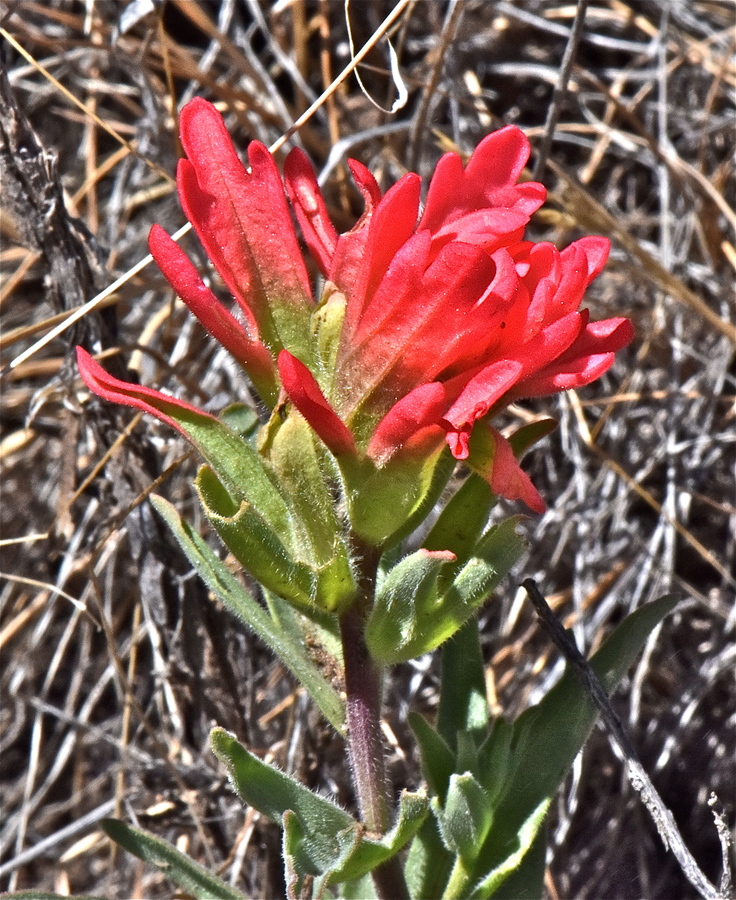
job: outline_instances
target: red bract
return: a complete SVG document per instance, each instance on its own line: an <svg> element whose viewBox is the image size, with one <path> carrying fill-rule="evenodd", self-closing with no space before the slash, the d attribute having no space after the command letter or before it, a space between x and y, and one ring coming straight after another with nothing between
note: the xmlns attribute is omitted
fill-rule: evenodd
<svg viewBox="0 0 736 900"><path fill-rule="evenodd" d="M357 163L349 164L367 208L353 230L338 236L330 222L312 169L302 152L294 149L285 164L285 186L308 246L330 287L344 297L345 314L329 396L337 418L351 427L360 445L381 466L398 454L428 451L435 440L446 440L454 456L475 463L468 440L476 423L518 398L556 392L590 383L611 367L615 352L630 342L634 332L628 319L618 318L589 324L587 311L578 311L586 288L604 265L610 244L603 238L584 238L560 253L552 244L522 242L524 226L546 197L542 184L516 182L529 156L529 144L520 130L509 126L483 139L464 169L458 154L448 153L439 162L431 182L424 211L419 215L420 182L415 174L406 175L383 196L369 172ZM494 464L477 462L477 467L505 497L524 499L533 509L544 510L542 500L514 461L507 442L493 431ZM324 415L316 422L300 404L295 384L286 377L280 362L282 382L294 402L330 446L330 426Z"/></svg>
<svg viewBox="0 0 736 900"><path fill-rule="evenodd" d="M488 479L496 491L542 512L545 504L515 461L506 439L487 425L488 419L515 399L580 387L596 379L612 365L614 354L633 338L632 324L622 317L591 323L580 306L585 290L604 265L610 244L603 238L583 238L560 252L551 244L523 241L524 227L546 197L542 184L517 181L529 156L528 140L512 125L485 137L464 167L458 154L448 153L439 160L420 213L420 177L409 173L383 195L368 169L350 160L352 176L364 199L365 211L352 230L339 235L331 222L312 167L300 149L292 150L285 163L284 184L307 246L326 280L322 298L315 305L279 174L270 154L257 141L249 144L250 173L240 163L218 112L204 100L193 100L181 113L182 142L189 158L181 162L177 175L181 202L207 252L240 306L243 324L222 308L179 248L155 227L151 235L151 252L178 293L208 329L243 364L266 403L274 406L279 385L337 459L371 461L378 470L436 453L445 441L456 459L465 459ZM141 392L118 383L116 400L141 406ZM92 390L100 390L88 364L81 372ZM469 440L477 427L487 433L483 442ZM105 395L114 393L108 376Z"/></svg>

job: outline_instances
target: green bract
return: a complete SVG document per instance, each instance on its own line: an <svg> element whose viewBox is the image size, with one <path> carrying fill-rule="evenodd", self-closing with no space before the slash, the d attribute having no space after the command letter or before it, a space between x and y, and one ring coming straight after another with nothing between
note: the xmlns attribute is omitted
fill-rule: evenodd
<svg viewBox="0 0 736 900"><path fill-rule="evenodd" d="M382 664L393 664L419 656L436 648L459 630L485 600L517 560L524 548L523 539L514 531L519 519L511 518L489 530L476 544L469 558L459 566L454 552L420 550L403 559L389 573L379 591L366 627L366 641L374 658Z"/></svg>

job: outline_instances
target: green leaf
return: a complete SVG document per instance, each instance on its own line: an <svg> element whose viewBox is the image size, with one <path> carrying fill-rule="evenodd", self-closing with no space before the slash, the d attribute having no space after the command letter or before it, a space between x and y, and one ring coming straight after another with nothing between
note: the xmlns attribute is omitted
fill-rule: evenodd
<svg viewBox="0 0 736 900"><path fill-rule="evenodd" d="M417 833L428 816L429 808L429 801L425 793L404 791L400 794L398 815L393 827L379 839L363 837L355 851L345 864L333 872L330 880L335 882L352 881L369 872L398 853Z"/></svg>
<svg viewBox="0 0 736 900"><path fill-rule="evenodd" d="M540 900L544 894L544 878L546 867L547 834L545 829L540 827L533 841L531 846L507 877L503 878L501 886L492 893L492 900Z"/></svg>
<svg viewBox="0 0 736 900"><path fill-rule="evenodd" d="M483 736L480 730L469 731L467 730L460 730L457 735L457 746L455 771L458 773L465 772L470 772L475 776L478 770L478 739Z"/></svg>
<svg viewBox="0 0 736 900"><path fill-rule="evenodd" d="M486 792L470 772L451 775L445 803L441 804L438 797L432 799L432 809L438 822L441 835L447 848L467 862L476 858L493 821L493 810Z"/></svg>
<svg viewBox="0 0 736 900"><path fill-rule="evenodd" d="M439 573L438 587L446 586L439 603L432 609L430 615L425 611L419 638L402 651L406 659L436 648L455 634L473 616L520 557L525 547L524 540L515 531L519 517L512 517L491 529L478 543L472 555L450 582L449 577L455 566L450 565Z"/></svg>
<svg viewBox="0 0 736 900"><path fill-rule="evenodd" d="M320 900L324 897L326 888L335 867L342 866L354 851L360 839L359 830L351 826L335 835L335 841L332 851L325 855L296 813L288 809L282 816L283 838L283 856L288 897L296 899L304 896L307 877L311 880L308 896L313 900Z"/></svg>
<svg viewBox="0 0 736 900"><path fill-rule="evenodd" d="M523 539L514 531L519 518L511 518L490 530L477 544L470 558L457 573L454 556L451 552L420 549L401 560L383 580L366 626L366 641L374 659L387 666L416 657L433 650L456 633L475 612L520 556L524 546ZM446 571L455 572L454 577L445 575Z"/></svg>
<svg viewBox="0 0 736 900"><path fill-rule="evenodd" d="M534 836L529 831L537 812L547 807L594 726L598 712L577 674L568 669L558 683L545 696L540 703L521 714L514 724L504 789L496 806L495 818L481 854L473 870L478 882L490 878L490 874L511 872L506 858L510 852L518 855L524 832L530 846ZM589 662L607 692L612 691L631 665L651 632L676 605L677 599L666 597L642 607L624 620ZM490 897L491 889L477 896ZM493 889L501 884L499 874Z"/></svg>
<svg viewBox="0 0 736 900"><path fill-rule="evenodd" d="M152 504L165 521L190 561L208 587L222 602L227 608L255 632L272 650L302 684L330 723L339 733L344 734L345 711L343 702L335 689L331 686L311 659L303 643L294 640L286 634L236 578L208 545L179 515L175 508L162 497L153 495L151 499Z"/></svg>
<svg viewBox="0 0 736 900"><path fill-rule="evenodd" d="M396 459L379 468L369 459L356 461L347 457L340 460L348 506L348 516L354 533L369 545L388 548L399 542L423 521L442 493L455 467L455 460L446 447L427 459Z"/></svg>
<svg viewBox="0 0 736 900"><path fill-rule="evenodd" d="M420 750L422 773L432 793L439 797L440 802L444 803L450 778L455 768L455 758L451 749L439 733L419 714L411 711L408 716L408 720L416 739Z"/></svg>
<svg viewBox="0 0 736 900"><path fill-rule="evenodd" d="M558 426L558 422L550 418L544 418L523 426L516 430L508 439L515 456L519 458L533 445L554 431Z"/></svg>
<svg viewBox="0 0 736 900"><path fill-rule="evenodd" d="M271 475L255 450L239 435L234 432L223 423L207 415L190 412L176 407L169 413L184 430L225 486L227 491L239 504L245 499L251 504L280 538L288 543L291 535L290 515L286 501L274 483Z"/></svg>
<svg viewBox="0 0 736 900"><path fill-rule="evenodd" d="M168 843L159 838L114 819L105 819L100 822L101 829L114 841L135 856L154 865L181 888L200 900L246 900L245 896L212 874Z"/></svg>
<svg viewBox="0 0 736 900"><path fill-rule="evenodd" d="M447 622L446 630L452 627L452 633L469 618L487 598L522 555L526 545L524 539L515 532L521 517L515 516L507 519L492 528L480 539L466 563L455 574L451 566L441 574L440 584L448 582L443 598L443 613Z"/></svg>
<svg viewBox="0 0 736 900"><path fill-rule="evenodd" d="M437 729L451 750L457 751L457 735L464 730L479 734L484 733L488 723L488 709L485 682L485 674L476 619L470 619L442 649L442 671Z"/></svg>
<svg viewBox="0 0 736 900"><path fill-rule="evenodd" d="M281 490L287 498L292 510L298 558L315 567L325 564L332 558L336 539L342 530L337 518L333 496L327 485L325 474L322 468L315 435L308 423L297 411L292 409L284 420L276 413L269 428L267 450L268 458Z"/></svg>
<svg viewBox="0 0 736 900"><path fill-rule="evenodd" d="M404 871L410 898L433 898L442 896L452 870L455 857L446 848L439 833L437 822L434 816L429 816L412 842L405 862Z"/></svg>
<svg viewBox="0 0 736 900"><path fill-rule="evenodd" d="M274 622L293 642L299 645L309 647L313 658L319 658L324 662L319 664L336 674L342 671L342 647L339 620L336 616L315 607L296 607L281 597L264 589L264 597Z"/></svg>
<svg viewBox="0 0 736 900"><path fill-rule="evenodd" d="M387 575L378 593L365 630L366 642L373 657L384 664L392 664L421 654L426 643L430 643L437 624L440 603L437 591L437 581L442 567L454 561L454 556L446 552L434 553L421 549L402 559Z"/></svg>
<svg viewBox="0 0 736 900"><path fill-rule="evenodd" d="M438 502L456 466L456 460L446 447L436 460L431 460L428 467L422 467L420 480L423 488L413 506L406 515L401 525L395 529L383 543L385 549L395 546L407 537L425 521L430 512Z"/></svg>
<svg viewBox="0 0 736 900"><path fill-rule="evenodd" d="M339 896L345 900L376 900L377 896L373 882L372 877L368 874L357 880L343 883L340 887Z"/></svg>
<svg viewBox="0 0 736 900"><path fill-rule="evenodd" d="M320 885L356 880L393 856L417 833L428 813L428 798L423 794L402 793L397 821L389 832L379 840L366 838L364 827L332 802L315 794L288 776L256 758L230 734L222 729L216 728L211 732L210 739L213 751L226 767L233 785L241 799L275 821L282 821L286 830L285 847L288 852L289 879L296 878L299 884L306 874L320 878Z"/></svg>
<svg viewBox="0 0 736 900"><path fill-rule="evenodd" d="M501 862L484 875L481 881L475 886L470 895L473 900L489 900L512 873L516 872L523 866L529 852L536 843L542 847L542 874L544 870L544 841L538 840L540 829L551 801L546 799L522 822L512 841L504 847L503 858ZM508 894L509 900L521 900L521 895ZM538 859L530 860L530 867L534 863L538 864Z"/></svg>
<svg viewBox="0 0 736 900"><path fill-rule="evenodd" d="M252 505L245 501L238 504L233 500L214 472L208 466L202 466L194 482L202 504L209 520L227 547L250 574L268 589L300 605L310 605L316 592L316 577L307 565L294 561L277 534L269 526Z"/></svg>
<svg viewBox="0 0 736 900"><path fill-rule="evenodd" d="M462 564L469 558L487 524L489 515L498 500L486 480L471 472L445 506L424 542L425 548L429 550L448 550L454 553Z"/></svg>
<svg viewBox="0 0 736 900"><path fill-rule="evenodd" d="M333 465L308 423L296 410L291 410L284 421L275 414L268 432L268 458L281 490L287 498L292 516L291 520L295 560L309 566L315 572L315 590L312 600L318 606L331 612L346 608L355 596L357 588L350 559L347 534L336 512L332 483L334 476Z"/></svg>
<svg viewBox="0 0 736 900"><path fill-rule="evenodd" d="M282 772L261 761L240 744L233 735L221 728L214 728L210 734L210 741L213 751L226 767L233 786L242 800L275 822L281 822L285 812L290 811L296 813L317 854L324 852L328 857L334 860L339 850L338 833L358 825L354 819L330 800L315 794L306 787Z"/></svg>
<svg viewBox="0 0 736 900"><path fill-rule="evenodd" d="M257 412L253 407L243 403L234 403L220 411L219 418L227 427L249 443L255 440L260 424Z"/></svg>
<svg viewBox="0 0 736 900"><path fill-rule="evenodd" d="M478 750L477 765L477 777L489 796L489 801L495 806L497 800L505 786L508 774L511 751L511 743L513 736L513 726L501 717L494 720L492 728Z"/></svg>
<svg viewBox="0 0 736 900"><path fill-rule="evenodd" d="M508 806L532 810L546 797L550 799L564 778L591 731L598 716L598 711L576 673L568 668L562 678L547 694L538 705L525 711L514 723L511 753L512 776L507 786ZM591 667L601 681L605 690L610 693L629 669L651 632L676 605L677 599L666 597L641 607L622 622L590 661ZM544 748L544 755L540 761L540 748Z"/></svg>
<svg viewBox="0 0 736 900"><path fill-rule="evenodd" d="M327 282L324 287L317 307L311 317L312 330L316 340L317 359L319 364L319 373L318 380L326 397L334 397L334 377L338 370L337 358L347 305L346 297L333 283Z"/></svg>

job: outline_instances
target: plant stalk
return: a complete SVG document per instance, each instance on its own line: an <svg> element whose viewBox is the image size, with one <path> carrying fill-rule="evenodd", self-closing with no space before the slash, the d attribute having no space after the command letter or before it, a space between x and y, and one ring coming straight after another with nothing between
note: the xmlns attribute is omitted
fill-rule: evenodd
<svg viewBox="0 0 736 900"><path fill-rule="evenodd" d="M466 895L470 874L464 861L457 855L455 862L450 878L443 894L442 900L458 900Z"/></svg>
<svg viewBox="0 0 736 900"><path fill-rule="evenodd" d="M343 615L340 622L344 665L349 756L361 820L369 832L382 836L391 826L393 812L389 785L386 777L381 722L383 671L371 658L364 636L365 622L373 601L379 554L375 548L360 547L362 563L360 595L353 606ZM410 900L399 858L395 856L371 872L379 900Z"/></svg>

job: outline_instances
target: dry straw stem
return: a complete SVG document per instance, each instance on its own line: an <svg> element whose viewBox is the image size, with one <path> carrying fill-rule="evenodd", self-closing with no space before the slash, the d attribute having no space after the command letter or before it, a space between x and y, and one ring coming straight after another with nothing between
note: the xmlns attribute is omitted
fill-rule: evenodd
<svg viewBox="0 0 736 900"><path fill-rule="evenodd" d="M628 776L633 786L641 796L656 825L658 831L666 847L672 850L691 884L705 900L728 900L732 878L726 851L728 843L720 830L719 835L724 851L724 869L721 881L721 886L718 890L708 881L687 847L677 826L671 811L667 808L641 763L623 724L613 708L606 691L592 669L546 601L533 579L526 579L522 585L528 594L543 627L555 645L581 680L590 698L598 709L604 724L626 762Z"/></svg>
<svg viewBox="0 0 736 900"><path fill-rule="evenodd" d="M175 233L183 221L171 184L177 153L175 110L195 93L217 102L239 147L255 136L280 155L285 143L300 143L315 161L336 223L349 229L361 208L343 167L348 152L372 168L385 188L412 167L428 177L441 152L454 146L467 155L491 128L515 121L539 149L546 127L552 138L545 178L555 198L533 224L533 237L565 244L585 231L603 233L614 241L612 260L590 294L593 319L625 313L637 322L637 342L602 383L570 397L517 406L522 422L547 413L560 419L560 430L524 462L551 507L543 519L528 523L530 550L518 573L533 576L587 654L638 603L674 589L685 598L613 701L646 768L708 881L716 883L723 865L707 799L712 790L726 802L725 821L734 822L732 748L736 742L734 571L736 567L734 321L733 121L736 98L732 4L604 0L588 6L564 92L560 75L579 6L545 0L351 3L351 25L357 47L372 46L360 64L365 90L389 107L394 89L385 38L391 38L410 99L394 117L375 109L354 80L342 0L228 0L218 4L171 0L121 31L122 3L8 2L0 42L11 89L59 178L62 215L78 242L66 256L87 260L94 239L101 268L94 286L75 283L60 303L41 247L22 244L19 224L2 204L0 365L6 368L2 397L2 505L0 624L4 664L0 676L0 885L121 897L170 895L161 873L138 869L95 837L95 822L122 803L122 814L182 847L253 897L281 895L278 832L240 808L205 748L212 723L228 728L266 758L354 808L342 747L276 663L209 598L144 502L154 485L205 533L189 487L195 462L168 429L89 399L70 365L70 314L99 341L91 347L122 376L132 362L141 381L218 409L249 394L240 374L179 308L144 252L153 221ZM550 823L549 897L688 897L693 889L643 813L639 798L620 778L607 735L597 730L556 803ZM511 578L488 605L481 620L492 709L512 715L539 698L561 669ZM416 785L418 776L405 710L435 711L438 675L434 662L421 660L396 670L387 689L386 730L394 736L388 770L396 788ZM221 287L185 226L178 236L218 292ZM100 631L61 592L85 604L106 627ZM31 200L16 217L38 222Z"/></svg>

